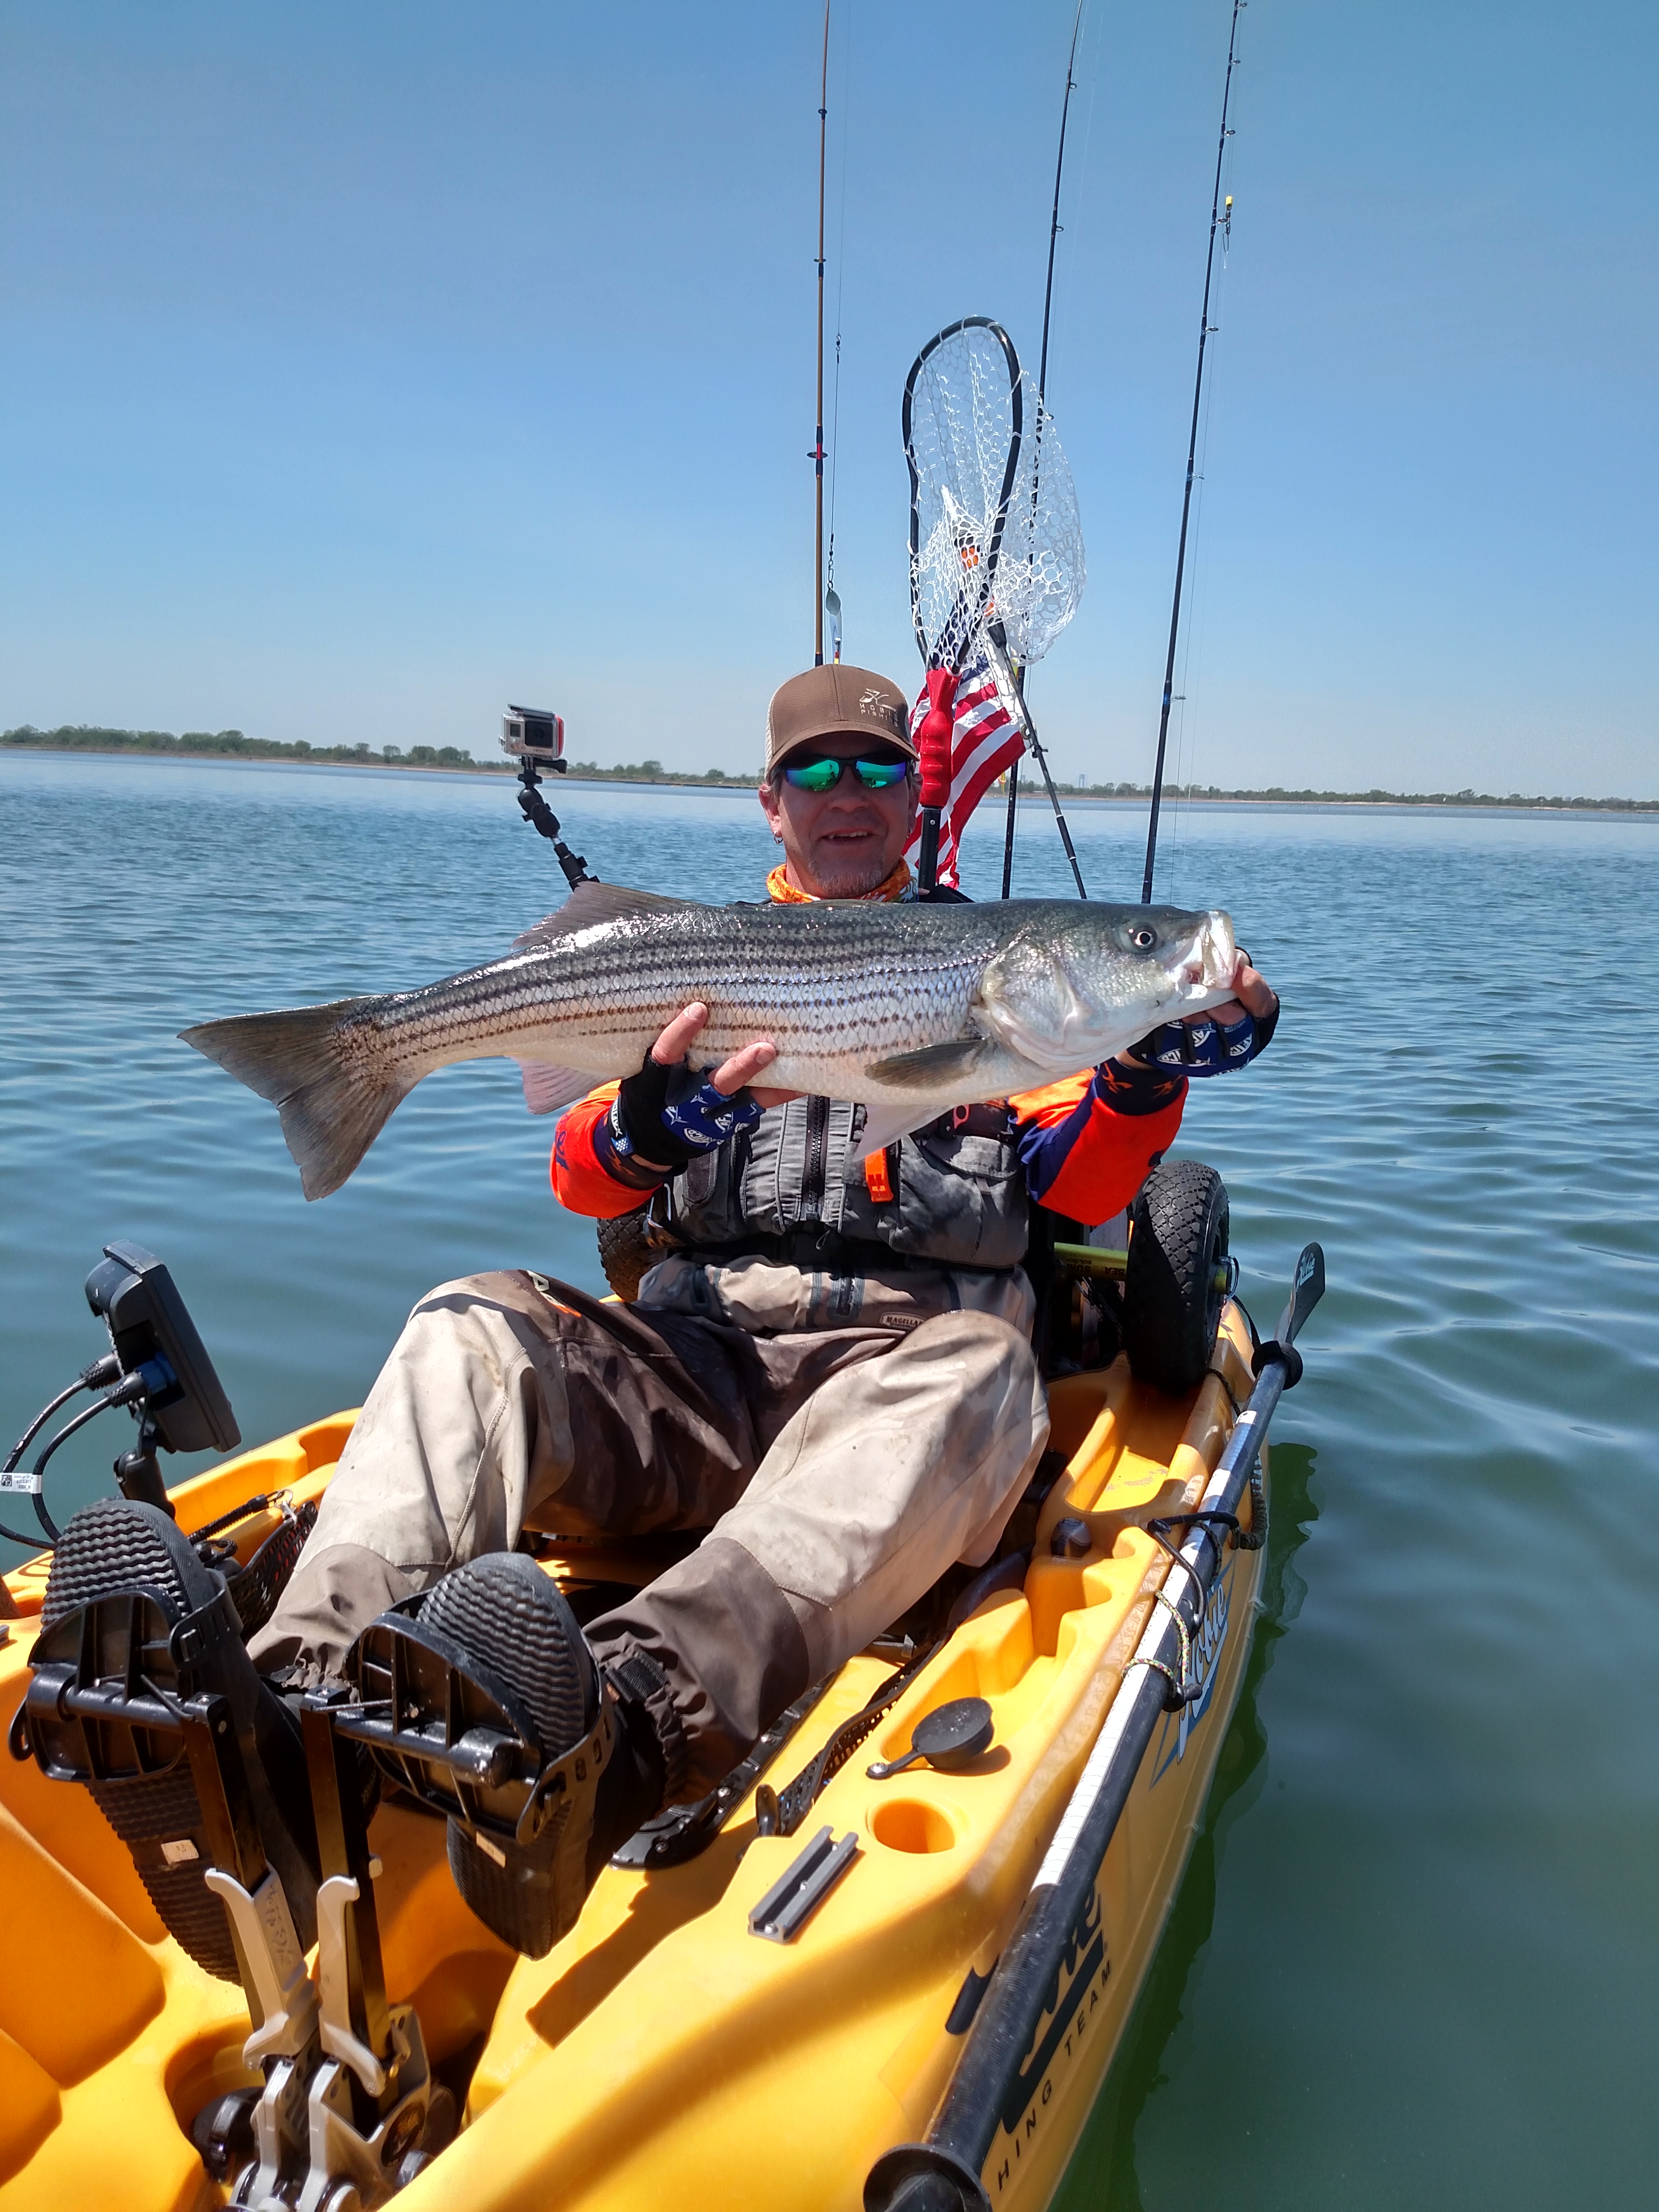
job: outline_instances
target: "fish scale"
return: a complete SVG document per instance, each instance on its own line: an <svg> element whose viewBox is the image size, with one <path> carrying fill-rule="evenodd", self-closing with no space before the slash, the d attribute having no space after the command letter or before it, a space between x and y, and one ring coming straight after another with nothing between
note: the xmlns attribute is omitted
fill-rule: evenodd
<svg viewBox="0 0 1659 2212"><path fill-rule="evenodd" d="M505 1054L555 1073L550 1103L565 1103L597 1082L632 1073L668 1023L694 1001L709 1009L691 1054L696 1067L714 1067L758 1037L778 1047L766 1084L864 1104L866 1148L958 1105L1044 1083L1121 1050L1174 1013L1197 1011L1227 996L1237 957L1224 914L1063 902L1006 902L994 905L842 902L711 908L587 881L503 957L415 990L212 1022L183 1032L185 1039L277 1106L308 1197L325 1194L349 1176L399 1100L426 1074L463 1060Z"/></svg>

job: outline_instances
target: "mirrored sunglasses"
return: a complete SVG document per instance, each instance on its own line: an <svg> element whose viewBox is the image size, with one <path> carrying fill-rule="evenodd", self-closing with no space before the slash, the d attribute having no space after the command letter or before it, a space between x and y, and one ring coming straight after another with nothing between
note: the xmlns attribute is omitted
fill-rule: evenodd
<svg viewBox="0 0 1659 2212"><path fill-rule="evenodd" d="M863 788L872 791L890 788L905 780L911 764L904 759L845 761L836 757L821 757L804 762L785 763L782 776L793 787L816 794L825 793L838 786L844 770L852 769Z"/></svg>

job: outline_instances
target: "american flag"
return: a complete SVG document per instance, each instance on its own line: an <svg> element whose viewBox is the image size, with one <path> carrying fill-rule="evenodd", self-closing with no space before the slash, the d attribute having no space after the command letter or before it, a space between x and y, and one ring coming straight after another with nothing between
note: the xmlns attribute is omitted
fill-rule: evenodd
<svg viewBox="0 0 1659 2212"><path fill-rule="evenodd" d="M1024 738L1000 694L988 654L981 645L971 650L965 662L956 694L951 741L951 772L949 803L941 811L937 874L939 884L956 888L959 880L959 842L971 816L992 783L1022 758ZM910 719L913 737L919 732L928 702L925 687L918 696ZM920 842L920 828L906 852L913 862Z"/></svg>

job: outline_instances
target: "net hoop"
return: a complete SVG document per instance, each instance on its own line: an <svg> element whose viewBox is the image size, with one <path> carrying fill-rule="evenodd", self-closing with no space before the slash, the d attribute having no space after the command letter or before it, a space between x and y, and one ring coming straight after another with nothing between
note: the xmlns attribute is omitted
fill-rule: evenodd
<svg viewBox="0 0 1659 2212"><path fill-rule="evenodd" d="M905 381L901 423L910 484L910 581L913 623L925 665L958 672L990 602L1020 459L1024 419L1024 380L1017 352L1006 331L991 318L970 315L941 330L921 349Z"/></svg>

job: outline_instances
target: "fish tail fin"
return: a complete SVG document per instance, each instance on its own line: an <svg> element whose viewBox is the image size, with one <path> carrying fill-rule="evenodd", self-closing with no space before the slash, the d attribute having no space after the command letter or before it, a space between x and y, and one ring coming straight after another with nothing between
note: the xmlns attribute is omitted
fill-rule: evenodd
<svg viewBox="0 0 1659 2212"><path fill-rule="evenodd" d="M338 1188L355 1170L390 1115L419 1077L375 1066L377 1057L347 1048L346 1036L355 1018L375 1002L363 996L314 1006L228 1018L186 1029L179 1037L279 1109L284 1137L301 1172L305 1197L314 1200Z"/></svg>

